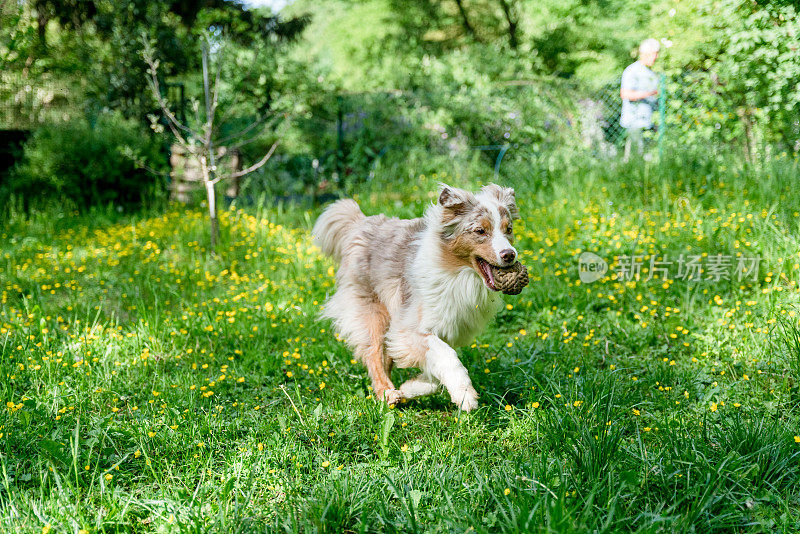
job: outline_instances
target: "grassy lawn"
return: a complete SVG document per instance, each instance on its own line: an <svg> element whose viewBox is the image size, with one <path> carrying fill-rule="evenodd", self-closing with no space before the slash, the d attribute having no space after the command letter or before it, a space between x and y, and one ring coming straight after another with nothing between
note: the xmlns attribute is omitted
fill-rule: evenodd
<svg viewBox="0 0 800 534"><path fill-rule="evenodd" d="M0 530L19 532L140 532L279 531L373 532L676 531L800 531L800 333L798 327L800 197L796 161L755 168L725 163L616 167L607 163L544 166L503 182L515 186L523 219L515 227L521 258L531 273L531 285L508 304L475 343L458 350L480 394L480 410L460 415L444 393L389 409L371 399L365 371L317 314L333 283L334 265L313 246L308 232L318 211L287 206L225 210L221 215L222 244L216 257L208 252L204 213L173 206L166 212L125 216L99 211L86 217L53 212L11 217L0 230L0 463ZM421 176L415 185L375 181L357 197L365 212L417 217L434 198L438 180L474 187L479 181L448 176ZM707 269L717 253L729 257L731 266L716 281L678 279L678 255L698 256ZM611 264L605 277L590 284L579 281L578 257L589 250ZM643 256L640 280L622 279L621 263L633 254ZM739 258L760 257L759 273L739 279L735 270ZM650 256L673 261L668 276L649 277ZM411 373L395 371L395 384Z"/></svg>

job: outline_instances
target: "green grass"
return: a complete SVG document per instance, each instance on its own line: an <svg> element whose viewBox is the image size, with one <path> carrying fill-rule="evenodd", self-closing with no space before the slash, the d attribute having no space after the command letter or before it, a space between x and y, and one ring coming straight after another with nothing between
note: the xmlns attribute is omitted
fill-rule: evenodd
<svg viewBox="0 0 800 534"><path fill-rule="evenodd" d="M797 310L798 299L800 195L794 185L798 164L783 160L755 167L701 158L644 167L560 160L510 163L506 183L515 185L523 218L514 231L532 283L504 309L473 345L458 350L480 394L481 409L468 415L457 412L444 393L389 409L371 400L365 372L316 313L333 286L333 265L313 247L308 232L316 214L285 206L226 210L222 215L222 243L217 256L209 254L202 212L173 208L163 213L121 216L101 209L87 216L51 212L7 217L0 236L0 530L20 532L207 532L211 531L356 532L586 532L795 532L800 530L800 339ZM615 256L681 254L752 254L763 258L756 281L613 280ZM447 175L423 176L412 186L377 180L363 188L358 200L367 213L419 216L439 181L475 186L477 180ZM578 284L577 256L592 250L613 264L609 276L592 284ZM396 370L395 384L410 374Z"/></svg>

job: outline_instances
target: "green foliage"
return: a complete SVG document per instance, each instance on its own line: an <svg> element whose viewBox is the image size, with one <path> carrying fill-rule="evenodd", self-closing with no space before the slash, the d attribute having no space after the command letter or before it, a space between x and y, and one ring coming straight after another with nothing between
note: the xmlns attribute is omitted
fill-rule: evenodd
<svg viewBox="0 0 800 534"><path fill-rule="evenodd" d="M0 64L6 69L19 69L24 68L25 63L33 49L36 38L36 32L34 27L27 18L22 4L14 2L4 2L0 7Z"/></svg>
<svg viewBox="0 0 800 534"><path fill-rule="evenodd" d="M353 3L341 0L310 2L299 0L288 8L291 13L311 12L313 18L305 37L303 60L327 67L327 72L342 86L350 90L405 88L393 84L392 72L414 72L413 63L423 57L443 58L454 52L474 51L472 66L488 74L503 72L506 80L541 75L577 77L589 85L598 78L605 80L620 71L631 58L631 52L646 35L648 17L652 3L643 1L573 1L565 2L518 0L416 0L410 1L374 0Z"/></svg>
<svg viewBox="0 0 800 534"><path fill-rule="evenodd" d="M199 36L210 32L234 40L242 46L288 41L295 38L308 22L302 16L286 20L274 16L265 10L248 10L241 3L229 0L216 0L202 3L167 0L150 1L126 0L112 2L105 0L89 0L76 3L62 0L31 0L0 8L3 22L0 38L0 59L9 61L17 72L24 69L28 84L35 86L52 76L81 79L81 93L85 98L85 107L92 111L109 108L122 112L126 116L142 120L153 107L150 99L146 97L146 67L141 55L141 39L143 34L154 43L164 76L188 76L199 71ZM16 30L6 30L6 22L15 23Z"/></svg>
<svg viewBox="0 0 800 534"><path fill-rule="evenodd" d="M712 138L742 146L750 158L770 145L782 150L797 151L800 131L796 118L800 112L800 56L797 43L800 26L797 10L791 3L769 2L760 3L741 0L726 0L721 2L694 1L664 4L652 22L656 32L668 34L674 41L674 48L667 50L664 66L679 82L670 88L674 96L673 105L681 108L674 113L681 118L674 125L693 142L699 143Z"/></svg>
<svg viewBox="0 0 800 534"><path fill-rule="evenodd" d="M111 203L127 207L138 205L160 194L163 183L160 173L164 171L165 157L161 155L159 145L134 121L122 118L119 114L102 113L92 125L87 120L75 120L68 123L47 125L37 130L24 147L23 158L8 178L4 194L22 198L26 205L39 205L52 202L73 205L80 209Z"/></svg>

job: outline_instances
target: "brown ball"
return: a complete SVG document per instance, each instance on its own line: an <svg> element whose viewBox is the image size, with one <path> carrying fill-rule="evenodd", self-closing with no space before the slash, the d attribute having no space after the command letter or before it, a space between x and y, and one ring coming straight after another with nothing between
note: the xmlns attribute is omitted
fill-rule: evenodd
<svg viewBox="0 0 800 534"><path fill-rule="evenodd" d="M514 295L519 294L524 287L528 285L529 281L528 275L526 267L519 262L516 262L510 266L505 268L491 266L496 284L499 290L505 294Z"/></svg>

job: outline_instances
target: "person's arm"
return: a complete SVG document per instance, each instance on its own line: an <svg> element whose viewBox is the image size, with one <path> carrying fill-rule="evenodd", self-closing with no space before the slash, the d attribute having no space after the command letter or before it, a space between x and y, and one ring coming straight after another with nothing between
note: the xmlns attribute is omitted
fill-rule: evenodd
<svg viewBox="0 0 800 534"><path fill-rule="evenodd" d="M646 91L640 91L629 89L621 88L620 95L623 100L633 101L637 101L645 99L658 94L658 90Z"/></svg>

